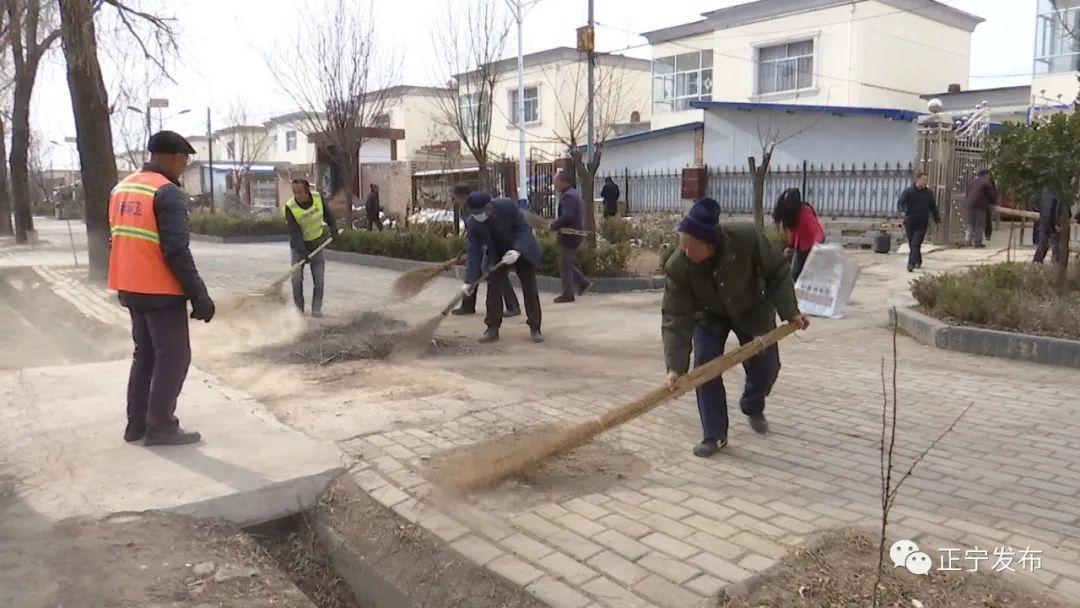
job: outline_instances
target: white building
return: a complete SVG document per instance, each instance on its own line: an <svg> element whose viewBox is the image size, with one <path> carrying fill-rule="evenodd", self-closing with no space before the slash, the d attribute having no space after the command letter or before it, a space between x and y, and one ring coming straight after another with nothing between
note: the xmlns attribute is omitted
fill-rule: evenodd
<svg viewBox="0 0 1080 608"><path fill-rule="evenodd" d="M272 117L263 124L268 134L268 160L301 165L316 163L316 146L308 141L308 134L312 129L312 121L305 112L295 112Z"/></svg>
<svg viewBox="0 0 1080 608"><path fill-rule="evenodd" d="M1079 86L1077 78L1080 73L1080 0L1038 0L1036 16L1036 43L1033 67L1033 77L1031 87L1032 105L1047 108L1068 108L1076 98Z"/></svg>
<svg viewBox="0 0 1080 608"><path fill-rule="evenodd" d="M371 157L390 157L390 145L394 145L393 160L409 161L425 158L423 147L457 138L442 118L442 111L446 103L452 103L456 92L448 88L407 85L399 85L373 94L384 98L384 117L376 122L376 126L403 130L405 134L404 140L383 140L378 147L386 149L375 150L375 146L361 153L361 163L374 162Z"/></svg>
<svg viewBox="0 0 1080 608"><path fill-rule="evenodd" d="M761 102L826 106L883 108L922 111L926 104L918 95L968 81L971 33L982 19L934 0L759 0L705 13L702 20L642 34L652 46L652 128L704 120L703 110L691 108L693 101Z"/></svg>
<svg viewBox="0 0 1080 608"><path fill-rule="evenodd" d="M570 124L575 125L575 140L584 142L583 120L586 104L586 82L587 66L582 53L570 47L558 47L524 55L524 119L526 130L526 155L543 161L564 156L571 133ZM598 133L613 133L614 124L649 120L649 61L606 53L597 57L597 97ZM517 58L497 61L493 67L499 78L493 88L489 152L491 159L519 157L519 131L516 120L517 80ZM459 100L465 116L479 116L479 94L468 90L458 90ZM459 82L468 82L470 78L458 75ZM462 155L469 156L463 144Z"/></svg>

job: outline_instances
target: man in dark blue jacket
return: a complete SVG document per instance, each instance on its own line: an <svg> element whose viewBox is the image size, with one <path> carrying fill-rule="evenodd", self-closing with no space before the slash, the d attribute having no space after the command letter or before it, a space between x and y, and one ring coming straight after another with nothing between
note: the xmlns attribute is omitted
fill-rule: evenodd
<svg viewBox="0 0 1080 608"><path fill-rule="evenodd" d="M580 296L593 285L575 264L575 256L577 249L584 243L584 236L560 233L556 239L560 249L560 274L563 286L562 294L555 299L554 303L566 303L575 301L575 289ZM572 186L571 177L565 171L559 170L553 180L556 189L559 193L558 218L550 224L550 230L557 232L566 228L578 231L584 231L587 208L581 196Z"/></svg>
<svg viewBox="0 0 1080 608"><path fill-rule="evenodd" d="M905 189L901 195L898 204L898 208L904 215L904 226L909 248L909 255L907 267L908 272L921 267L922 263L921 247L928 228L931 216L937 225L941 223L939 211L933 193L928 187L926 172L918 172L914 184Z"/></svg>
<svg viewBox="0 0 1080 608"><path fill-rule="evenodd" d="M485 323L487 328L480 343L497 342L503 318L503 295L508 286L510 269L514 268L521 284L527 321L534 342L542 342L541 315L536 276L541 259L541 250L531 228L514 201L504 197L492 199L489 193L481 190L469 195L466 203L469 214L466 221L468 259L465 285L463 290L467 296L473 293L483 273L483 257L485 250L493 261L498 260L488 276Z"/></svg>
<svg viewBox="0 0 1080 608"><path fill-rule="evenodd" d="M456 218L466 215L466 204L468 196L474 191L473 187L467 184L458 184L451 190ZM505 309L504 317L515 317L521 314L520 306L512 285L508 280L505 285L504 299ZM463 316L476 314L477 289L463 298L458 308L450 312L456 316ZM488 270L495 262L486 250L482 256L482 270Z"/></svg>
<svg viewBox="0 0 1080 608"><path fill-rule="evenodd" d="M1058 229L1060 204L1059 200L1054 192L1049 188L1044 187L1036 197L1033 206L1040 216L1037 234L1037 247L1033 261L1039 264L1043 263L1048 251L1052 251L1052 259L1055 264L1059 261L1060 251L1060 233Z"/></svg>

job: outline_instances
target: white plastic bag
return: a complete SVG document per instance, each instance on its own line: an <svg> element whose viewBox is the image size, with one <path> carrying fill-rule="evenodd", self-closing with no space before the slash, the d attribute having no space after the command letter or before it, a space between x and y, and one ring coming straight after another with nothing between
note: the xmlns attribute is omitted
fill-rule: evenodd
<svg viewBox="0 0 1080 608"><path fill-rule="evenodd" d="M796 284L795 289L801 312L808 315L833 318L842 317L856 282L859 271L858 265L839 244L820 244L813 247Z"/></svg>

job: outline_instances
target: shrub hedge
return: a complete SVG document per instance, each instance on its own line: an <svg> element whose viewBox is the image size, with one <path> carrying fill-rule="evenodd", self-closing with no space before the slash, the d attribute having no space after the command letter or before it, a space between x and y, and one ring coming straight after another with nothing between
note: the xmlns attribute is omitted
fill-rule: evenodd
<svg viewBox="0 0 1080 608"><path fill-rule="evenodd" d="M1071 269L1066 293L1062 295L1055 290L1055 268L1027 263L1001 263L970 268L967 272L920 276L911 283L912 294L926 313L949 322L979 326L1000 330L1071 339L1080 339L1080 269Z"/></svg>
<svg viewBox="0 0 1080 608"><path fill-rule="evenodd" d="M244 215L220 213L212 214L204 212L194 212L189 215L189 226L192 233L221 237L244 236L259 236L283 234L287 232L286 221L279 215L265 216L259 217Z"/></svg>
<svg viewBox="0 0 1080 608"><path fill-rule="evenodd" d="M415 231L389 231L377 232L345 230L330 247L341 251L429 262L440 262L453 258L465 249L465 237ZM594 250L583 247L577 252L577 261L583 272L589 277L615 277L627 275L627 266L633 251L629 244L603 244ZM542 251L539 274L549 276L559 276L559 251L553 234L539 236Z"/></svg>

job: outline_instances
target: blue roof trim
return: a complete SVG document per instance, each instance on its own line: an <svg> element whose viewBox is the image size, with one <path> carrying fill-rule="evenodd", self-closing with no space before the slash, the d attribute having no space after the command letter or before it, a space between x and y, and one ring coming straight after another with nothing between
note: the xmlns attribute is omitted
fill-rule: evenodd
<svg viewBox="0 0 1080 608"><path fill-rule="evenodd" d="M633 143L680 133L685 132L703 129L704 125L702 121L698 121L665 128L659 129L608 139L602 142L605 147L615 146ZM579 146L579 150L584 150L586 146Z"/></svg>
<svg viewBox="0 0 1080 608"><path fill-rule="evenodd" d="M913 122L918 119L921 113L906 110L881 108L787 104L736 102L712 101L695 101L690 103L691 107L704 110L715 109L726 109L744 111L758 110L794 113L821 113L842 116L846 115L861 116L874 116L894 120Z"/></svg>

